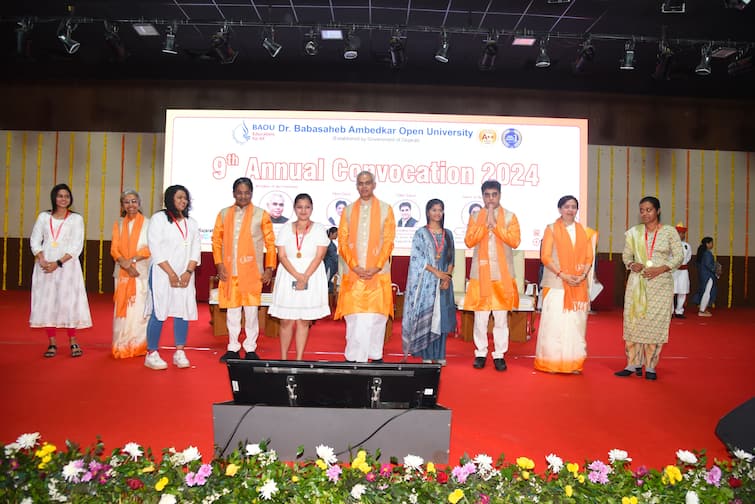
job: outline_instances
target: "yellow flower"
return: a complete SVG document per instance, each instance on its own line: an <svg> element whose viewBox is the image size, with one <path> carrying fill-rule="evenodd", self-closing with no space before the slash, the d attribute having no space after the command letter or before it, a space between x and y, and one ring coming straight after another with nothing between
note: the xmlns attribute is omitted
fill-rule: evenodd
<svg viewBox="0 0 755 504"><path fill-rule="evenodd" d="M168 478L166 477L162 477L155 485L155 489L159 492L160 492L166 487L169 482Z"/></svg>
<svg viewBox="0 0 755 504"><path fill-rule="evenodd" d="M530 475L529 473L530 472L525 470L521 472L521 475L524 480L528 480Z"/></svg>
<svg viewBox="0 0 755 504"><path fill-rule="evenodd" d="M520 457L516 459L517 464L520 468L525 469L532 470L535 466L535 465L534 461L526 457Z"/></svg>
<svg viewBox="0 0 755 504"><path fill-rule="evenodd" d="M366 474L370 472L372 468L371 467L370 465L363 461L361 461L357 467L357 469Z"/></svg>
<svg viewBox="0 0 755 504"><path fill-rule="evenodd" d="M579 465L576 463L567 463L567 471L571 473L575 476L576 476L578 471L579 471Z"/></svg>
<svg viewBox="0 0 755 504"><path fill-rule="evenodd" d="M318 459L316 462L317 467L318 467L323 470L325 470L327 469L327 465L322 459Z"/></svg>
<svg viewBox="0 0 755 504"><path fill-rule="evenodd" d="M52 460L52 456L49 454L43 456L41 461L38 465L39 470L40 469L44 469L48 463Z"/></svg>
<svg viewBox="0 0 755 504"><path fill-rule="evenodd" d="M572 497L573 493L573 489L571 485L566 485L564 489L564 492L567 497Z"/></svg>
<svg viewBox="0 0 755 504"><path fill-rule="evenodd" d="M428 462L426 468L427 473L435 473L436 471L435 466L433 462Z"/></svg>
<svg viewBox="0 0 755 504"><path fill-rule="evenodd" d="M150 464L149 466L145 467L140 471L143 473L150 473L155 471L155 469L154 465Z"/></svg>
<svg viewBox="0 0 755 504"><path fill-rule="evenodd" d="M42 447L35 452L35 455L39 458L44 458L52 453L56 451L56 446L52 444L46 443L44 443Z"/></svg>
<svg viewBox="0 0 755 504"><path fill-rule="evenodd" d="M669 483L674 486L677 482L682 482L682 476L678 466L668 465L664 470L664 474L661 480L665 483Z"/></svg>
<svg viewBox="0 0 755 504"><path fill-rule="evenodd" d="M448 500L451 504L455 504L459 502L464 496L464 492L460 489L456 489L448 496Z"/></svg>
<svg viewBox="0 0 755 504"><path fill-rule="evenodd" d="M577 477L579 483L583 483L585 482L585 478L584 475L579 475L578 478Z"/></svg>
<svg viewBox="0 0 755 504"><path fill-rule="evenodd" d="M622 504L638 504L638 500L637 497L633 496L631 497L622 497Z"/></svg>
<svg viewBox="0 0 755 504"><path fill-rule="evenodd" d="M360 460L366 460L366 456L367 454L365 450L359 450L357 454L357 459Z"/></svg>
<svg viewBox="0 0 755 504"><path fill-rule="evenodd" d="M228 476L232 477L232 476L236 475L240 468L241 467L233 463L230 463L226 468L225 474Z"/></svg>
<svg viewBox="0 0 755 504"><path fill-rule="evenodd" d="M291 479L291 481L295 483L299 481L299 477L295 475L293 475Z"/></svg>

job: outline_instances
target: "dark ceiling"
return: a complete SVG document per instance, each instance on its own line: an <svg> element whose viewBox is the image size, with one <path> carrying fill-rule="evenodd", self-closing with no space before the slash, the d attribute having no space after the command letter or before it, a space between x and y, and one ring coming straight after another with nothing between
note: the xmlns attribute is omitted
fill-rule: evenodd
<svg viewBox="0 0 755 504"><path fill-rule="evenodd" d="M0 54L4 79L126 79L217 80L439 84L509 88L611 92L667 96L688 96L755 99L755 78L750 63L755 44L755 7L748 5L741 9L726 7L733 0L694 0L666 2L659 0L273 0L96 0L68 2L36 0L1 0L0 5ZM345 61L343 40L317 40L319 53L309 57L303 48L310 32L319 33L322 28L339 28L346 37L350 31L359 42L357 59ZM511 45L514 38L521 35L547 40L550 67L535 68L539 43L529 47ZM481 72L478 66L487 40L497 41L497 57L493 69ZM81 44L74 55L67 54L57 37L68 18L73 29L70 36ZM212 36L225 29L229 48L218 47L228 60L235 53L234 63L222 64L212 44ZM705 77L694 73L705 47L711 48L711 73ZM162 53L168 26L175 25L178 55ZM594 56L578 73L573 67L589 36ZM619 70L627 42L634 41L635 70ZM132 25L141 19L152 24L160 34L140 37ZM283 49L273 59L261 43L270 32ZM447 64L433 59L445 31L449 46ZM664 72L657 67L659 47L664 39L671 54ZM394 51L397 68L391 68L391 40L403 49L403 57ZM683 6L684 12L663 13L662 4Z"/></svg>

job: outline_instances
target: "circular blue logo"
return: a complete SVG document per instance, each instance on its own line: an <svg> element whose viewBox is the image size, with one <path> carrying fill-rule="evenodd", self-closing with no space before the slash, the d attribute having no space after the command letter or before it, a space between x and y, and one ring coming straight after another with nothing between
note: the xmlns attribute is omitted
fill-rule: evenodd
<svg viewBox="0 0 755 504"><path fill-rule="evenodd" d="M509 128L502 133L501 138L502 143L508 148L517 148L521 143L522 139L522 135L517 129L513 128Z"/></svg>

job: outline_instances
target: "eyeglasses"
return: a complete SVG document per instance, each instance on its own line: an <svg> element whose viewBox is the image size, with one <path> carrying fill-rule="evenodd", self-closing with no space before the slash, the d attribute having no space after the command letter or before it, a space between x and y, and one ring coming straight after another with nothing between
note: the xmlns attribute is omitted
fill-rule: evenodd
<svg viewBox="0 0 755 504"><path fill-rule="evenodd" d="M136 199L129 199L127 200L123 200L122 203L125 204L138 204L140 200Z"/></svg>

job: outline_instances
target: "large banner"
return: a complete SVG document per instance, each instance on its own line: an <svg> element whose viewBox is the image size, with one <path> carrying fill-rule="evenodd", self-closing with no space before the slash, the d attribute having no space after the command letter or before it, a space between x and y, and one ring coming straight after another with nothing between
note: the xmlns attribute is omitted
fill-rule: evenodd
<svg viewBox="0 0 755 504"><path fill-rule="evenodd" d="M445 227L453 231L456 247L464 248L464 236L469 215L481 205L481 184L487 180L498 180L502 186L501 205L517 214L521 228L521 250L537 252L544 227L558 217L557 200L568 193L579 197L582 221L586 215L587 121L582 119L293 111L167 110L164 185L186 185L192 196L192 215L199 222L204 250L210 250L211 232L219 209L233 204L232 183L242 175L254 180L253 203L269 211L277 228L295 217L292 202L298 193L310 193L314 203L313 220L337 227L343 207L357 199L356 175L364 169L373 173L376 180L375 196L393 206L397 224L394 254L408 254L415 229L425 224L425 207L428 199L439 198L445 203Z"/></svg>

